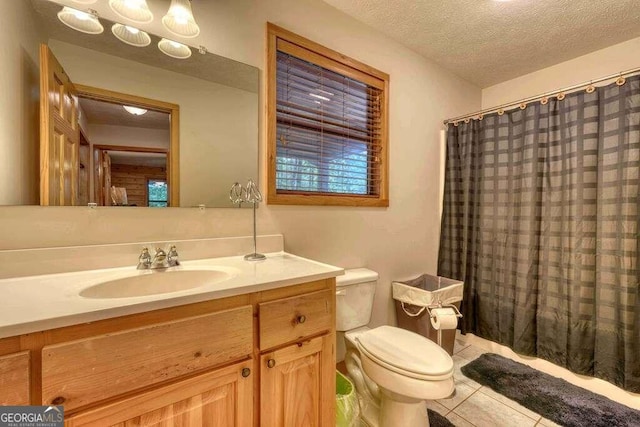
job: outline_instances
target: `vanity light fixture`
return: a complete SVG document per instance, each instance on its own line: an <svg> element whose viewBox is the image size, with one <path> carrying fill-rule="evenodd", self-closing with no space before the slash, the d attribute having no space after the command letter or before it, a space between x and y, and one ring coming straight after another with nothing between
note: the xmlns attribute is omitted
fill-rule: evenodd
<svg viewBox="0 0 640 427"><path fill-rule="evenodd" d="M149 110L141 108L132 106L124 105L123 104L123 108L129 113L136 116L140 116L145 114Z"/></svg>
<svg viewBox="0 0 640 427"><path fill-rule="evenodd" d="M96 2L98 0L72 0L76 3L85 4L92 4Z"/></svg>
<svg viewBox="0 0 640 427"><path fill-rule="evenodd" d="M148 46L151 42L151 38L147 33L136 28L131 26L130 26L117 23L112 26L112 32L116 38L123 42L132 46L139 47L143 47Z"/></svg>
<svg viewBox="0 0 640 427"><path fill-rule="evenodd" d="M192 54L191 49L187 46L181 43L173 41L168 39L162 38L158 44L158 47L162 52L171 57L179 59L185 59L189 58Z"/></svg>
<svg viewBox="0 0 640 427"><path fill-rule="evenodd" d="M189 38L197 37L201 31L195 20L191 6L191 0L172 0L170 7L166 15L162 19L163 25L172 33L178 36Z"/></svg>
<svg viewBox="0 0 640 427"><path fill-rule="evenodd" d="M86 12L66 6L57 14L60 21L67 26L75 30L88 34L100 34L105 30L98 18L97 12L90 9Z"/></svg>
<svg viewBox="0 0 640 427"><path fill-rule="evenodd" d="M153 19L153 15L148 6L145 0L109 0L109 5L114 12L121 17L139 23L150 23Z"/></svg>

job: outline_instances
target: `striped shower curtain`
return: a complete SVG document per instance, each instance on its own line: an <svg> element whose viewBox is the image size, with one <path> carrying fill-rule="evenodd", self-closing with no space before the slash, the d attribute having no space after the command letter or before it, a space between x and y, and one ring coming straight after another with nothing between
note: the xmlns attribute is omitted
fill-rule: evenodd
<svg viewBox="0 0 640 427"><path fill-rule="evenodd" d="M511 347L520 354L540 357L578 373L599 377L633 392L640 393L640 240L638 234L640 219L639 179L640 161L640 76L634 76L621 85L615 83L588 93L583 91L530 104L522 108L448 126L444 204L439 257L438 274L465 281L462 330Z"/></svg>

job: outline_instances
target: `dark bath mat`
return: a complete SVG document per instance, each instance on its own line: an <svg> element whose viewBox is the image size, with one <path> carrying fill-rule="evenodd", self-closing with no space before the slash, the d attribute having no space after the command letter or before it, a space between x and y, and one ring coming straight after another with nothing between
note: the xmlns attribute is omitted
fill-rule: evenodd
<svg viewBox="0 0 640 427"><path fill-rule="evenodd" d="M443 416L436 412L429 409L428 412L429 421L430 427L456 427L450 421Z"/></svg>
<svg viewBox="0 0 640 427"><path fill-rule="evenodd" d="M463 374L468 377L519 403L523 406L561 425L572 427L611 427L615 426L634 427L640 426L640 412L562 380L496 354L484 354L461 368Z"/></svg>

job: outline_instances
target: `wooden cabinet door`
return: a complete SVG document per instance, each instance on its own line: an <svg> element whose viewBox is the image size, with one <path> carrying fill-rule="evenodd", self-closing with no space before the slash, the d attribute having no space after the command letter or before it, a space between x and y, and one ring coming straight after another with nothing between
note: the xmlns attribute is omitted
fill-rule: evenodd
<svg viewBox="0 0 640 427"><path fill-rule="evenodd" d="M29 373L30 369L30 356L28 351L11 354L10 355L0 356L0 405L30 405L30 377Z"/></svg>
<svg viewBox="0 0 640 427"><path fill-rule="evenodd" d="M335 427L335 334L328 334L261 355L261 370L260 421L261 427Z"/></svg>
<svg viewBox="0 0 640 427"><path fill-rule="evenodd" d="M194 427L249 427L253 425L253 384L252 373L253 360L236 364L153 390L92 410L80 413L67 419L64 426L102 427L107 426L127 427L131 426Z"/></svg>

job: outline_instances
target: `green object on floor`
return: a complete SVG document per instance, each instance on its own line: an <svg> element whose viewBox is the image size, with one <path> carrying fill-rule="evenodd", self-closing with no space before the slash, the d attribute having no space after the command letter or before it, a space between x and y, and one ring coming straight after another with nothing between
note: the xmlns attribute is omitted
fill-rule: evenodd
<svg viewBox="0 0 640 427"><path fill-rule="evenodd" d="M359 404L354 385L349 379L338 371L336 371L336 427L354 427L359 426L360 411Z"/></svg>

